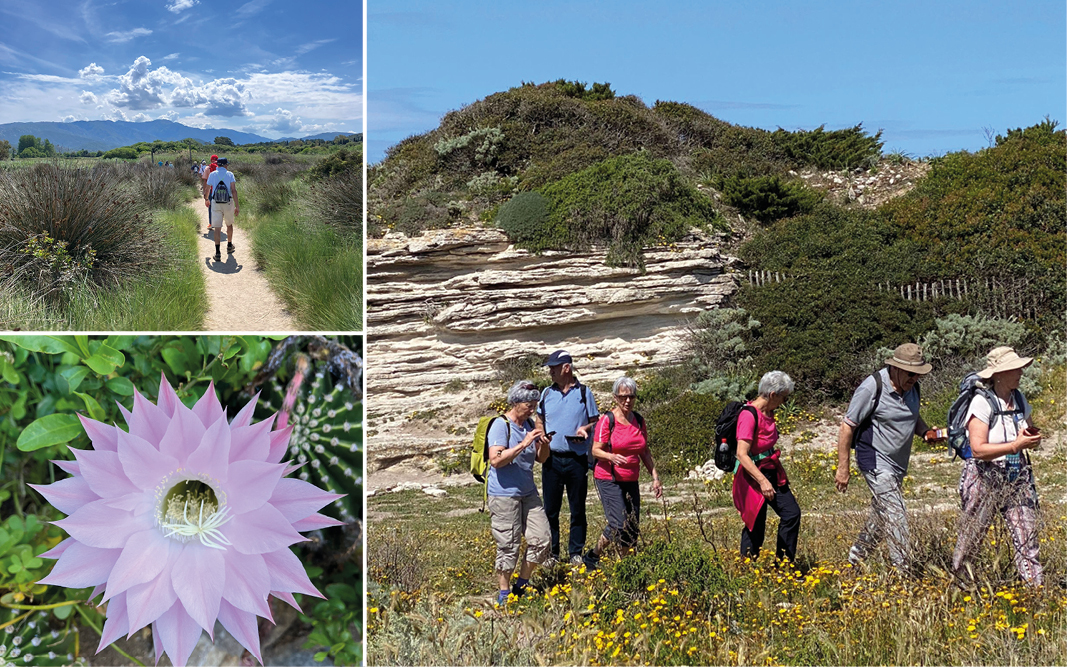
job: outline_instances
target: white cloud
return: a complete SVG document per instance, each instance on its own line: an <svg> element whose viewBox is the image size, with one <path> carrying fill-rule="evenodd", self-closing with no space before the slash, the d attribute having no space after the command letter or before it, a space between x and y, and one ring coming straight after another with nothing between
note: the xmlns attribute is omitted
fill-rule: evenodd
<svg viewBox="0 0 1067 667"><path fill-rule="evenodd" d="M168 10L175 13L179 13L186 9L188 9L199 3L198 0L172 0L167 6Z"/></svg>
<svg viewBox="0 0 1067 667"><path fill-rule="evenodd" d="M202 129L211 126L212 122L203 112L192 115L194 116L183 117L175 121L185 125Z"/></svg>
<svg viewBox="0 0 1067 667"><path fill-rule="evenodd" d="M98 100L96 95L89 91L82 91L80 98L79 98L82 104L96 104Z"/></svg>
<svg viewBox="0 0 1067 667"><path fill-rule="evenodd" d="M245 84L233 78L213 80L200 88L202 92L208 101L208 115L228 117L239 116L250 116L254 115L245 107L244 98Z"/></svg>
<svg viewBox="0 0 1067 667"><path fill-rule="evenodd" d="M172 110L159 116L159 120L164 120L177 121L179 117L178 111Z"/></svg>
<svg viewBox="0 0 1067 667"><path fill-rule="evenodd" d="M299 118L295 117L291 111L280 108L273 110L274 115L273 119L264 128L276 131L283 134L294 134L302 131L303 124Z"/></svg>
<svg viewBox="0 0 1067 667"><path fill-rule="evenodd" d="M271 0L252 0L246 3L236 10L236 15L240 18L248 18L262 11Z"/></svg>
<svg viewBox="0 0 1067 667"><path fill-rule="evenodd" d="M336 38L317 40L316 41L301 45L296 51L297 55L302 55L331 42L336 41Z"/></svg>
<svg viewBox="0 0 1067 667"><path fill-rule="evenodd" d="M105 37L109 42L116 43L124 43L132 40L138 37L150 35L154 31L144 28L137 28L127 32L111 32L106 34Z"/></svg>
<svg viewBox="0 0 1067 667"><path fill-rule="evenodd" d="M78 119L74 116L72 115L68 115L62 118L62 122L67 123L73 122L77 120Z"/></svg>
<svg viewBox="0 0 1067 667"><path fill-rule="evenodd" d="M103 75L105 70L94 62L93 62L78 72L80 78L86 79L89 78L95 78Z"/></svg>
<svg viewBox="0 0 1067 667"><path fill-rule="evenodd" d="M117 107L124 107L133 110L145 110L158 108L167 104L164 87L178 88L185 86L192 87L192 81L163 66L155 70L150 70L151 61L146 56L139 56L128 72L118 77L119 87L109 92L106 97L107 101Z"/></svg>
<svg viewBox="0 0 1067 667"><path fill-rule="evenodd" d="M175 52L177 53L172 53L162 58L162 60L167 61L175 59L179 57L180 53Z"/></svg>
<svg viewBox="0 0 1067 667"><path fill-rule="evenodd" d="M149 116L143 113L138 113L132 118L133 122L144 122L152 120Z"/></svg>

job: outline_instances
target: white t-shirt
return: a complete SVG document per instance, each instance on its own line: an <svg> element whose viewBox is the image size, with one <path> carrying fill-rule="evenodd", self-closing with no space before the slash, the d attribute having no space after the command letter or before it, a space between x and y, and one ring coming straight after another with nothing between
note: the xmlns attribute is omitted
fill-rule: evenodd
<svg viewBox="0 0 1067 667"><path fill-rule="evenodd" d="M969 407L965 423L969 424L971 418L976 417L984 423L989 424L988 444L1000 444L1013 442L1020 431L1028 427L1031 409L1021 392L1013 392L1013 397L1019 397L1020 405L1012 407L1021 411L1013 413L1008 408L1006 402L994 394L993 398L998 402L999 410L1008 414L1001 414L990 425L990 419L992 412L989 400L983 395L977 394L973 397ZM1003 460L1003 455L992 460Z"/></svg>
<svg viewBox="0 0 1067 667"><path fill-rule="evenodd" d="M233 201L233 185L235 181L234 175L223 167L219 167L207 177L207 185L210 189L210 196L213 201L214 193L214 187L221 181L225 183L231 194L231 204Z"/></svg>

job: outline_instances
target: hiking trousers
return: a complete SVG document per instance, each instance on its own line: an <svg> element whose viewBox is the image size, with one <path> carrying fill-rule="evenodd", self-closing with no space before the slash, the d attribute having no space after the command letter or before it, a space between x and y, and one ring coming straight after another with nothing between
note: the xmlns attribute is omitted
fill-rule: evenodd
<svg viewBox="0 0 1067 667"><path fill-rule="evenodd" d="M849 553L849 562L855 564L867 558L873 549L886 539L892 565L900 570L906 568L909 558L909 530L902 489L903 474L876 469L869 471L860 470L872 493L871 506L865 526L858 536Z"/></svg>
<svg viewBox="0 0 1067 667"><path fill-rule="evenodd" d="M786 557L795 564L801 515L801 510L787 483L775 489L775 497L771 500L765 500L755 520L751 532L745 525L741 532L740 550L742 557L758 557L765 539L765 534L768 505L772 508L779 517L776 547L776 557L779 561Z"/></svg>
<svg viewBox="0 0 1067 667"><path fill-rule="evenodd" d="M1004 465L972 458L965 461L960 480L961 512L958 527L959 537L953 554L952 567L954 572L959 572L967 561L978 551L996 513L1001 514L1012 543L1016 569L1025 582L1033 587L1041 586L1043 581L1043 568L1038 560L1037 513L1038 506L1032 471L1029 464L1023 466L1013 480Z"/></svg>
<svg viewBox="0 0 1067 667"><path fill-rule="evenodd" d="M639 481L621 481L594 479L603 507L607 524L604 529L603 534L610 542L624 549L628 549L636 546L639 534L640 508Z"/></svg>
<svg viewBox="0 0 1067 667"><path fill-rule="evenodd" d="M561 548L561 539L559 521L564 492L567 496L570 514L570 523L568 545L568 556L583 556L587 533L586 503L588 490L588 459L586 455L553 452L542 467L542 490L544 494L544 506L551 534L551 556L559 560Z"/></svg>
<svg viewBox="0 0 1067 667"><path fill-rule="evenodd" d="M524 536L527 542L526 561L536 564L542 564L548 557L550 536L541 498L535 493L519 497L489 496L487 502L491 520L491 531L497 546L495 569L502 572L512 572L517 565L521 541Z"/></svg>

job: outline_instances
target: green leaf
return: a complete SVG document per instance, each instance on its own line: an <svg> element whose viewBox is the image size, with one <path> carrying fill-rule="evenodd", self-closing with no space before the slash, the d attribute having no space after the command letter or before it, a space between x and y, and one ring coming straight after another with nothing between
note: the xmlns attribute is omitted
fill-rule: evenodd
<svg viewBox="0 0 1067 667"><path fill-rule="evenodd" d="M61 620L65 620L70 616L73 611L74 605L67 605L58 607L53 610L53 613L57 619Z"/></svg>
<svg viewBox="0 0 1067 667"><path fill-rule="evenodd" d="M8 360L6 356L0 355L0 376L5 381L11 384L17 385L20 381L20 376L16 369Z"/></svg>
<svg viewBox="0 0 1067 667"><path fill-rule="evenodd" d="M90 374L90 370L83 366L73 366L60 371L59 375L64 378L69 386L69 391L74 392L85 378Z"/></svg>
<svg viewBox="0 0 1067 667"><path fill-rule="evenodd" d="M123 351L129 349L136 339L136 336L124 335L112 335L107 337L104 344L118 351Z"/></svg>
<svg viewBox="0 0 1067 667"><path fill-rule="evenodd" d="M106 375L112 373L118 367L122 366L125 362L125 358L123 354L105 343L98 348L95 353L84 360L84 363L101 375Z"/></svg>
<svg viewBox="0 0 1067 667"><path fill-rule="evenodd" d="M314 658L316 662L323 662L328 656L327 652L321 651L314 654Z"/></svg>
<svg viewBox="0 0 1067 667"><path fill-rule="evenodd" d="M52 414L36 420L26 427L20 435L16 444L18 449L25 452L37 450L46 447L66 443L72 440L84 432L81 424L76 415L68 414Z"/></svg>
<svg viewBox="0 0 1067 667"><path fill-rule="evenodd" d="M160 353L164 360L175 374L180 375L184 375L188 369L188 361L184 351L176 347L169 347L163 349Z"/></svg>
<svg viewBox="0 0 1067 667"><path fill-rule="evenodd" d="M102 407L98 401L90 395L79 392L73 392L84 401L90 417L95 420L99 421L103 421L106 416Z"/></svg>
<svg viewBox="0 0 1067 667"><path fill-rule="evenodd" d="M10 411L10 415L16 422L24 418L26 414L26 402L28 395L28 391L24 390L19 393L18 398L12 406Z"/></svg>
<svg viewBox="0 0 1067 667"><path fill-rule="evenodd" d="M66 352L70 352L82 357L81 351L76 345L72 336L32 336L9 335L0 336L0 340L4 340L30 351L54 354Z"/></svg>
<svg viewBox="0 0 1067 667"><path fill-rule="evenodd" d="M132 396L134 392L134 385L130 380L124 377L115 377L107 380L106 383L107 388L116 394L124 396Z"/></svg>
<svg viewBox="0 0 1067 667"><path fill-rule="evenodd" d="M8 568L8 572L12 574L16 574L22 571L23 567L21 561L15 560Z"/></svg>
<svg viewBox="0 0 1067 667"><path fill-rule="evenodd" d="M78 354L83 358L89 357L93 354L90 348L89 341L89 337L86 335L77 335L73 337L75 343L79 350Z"/></svg>
<svg viewBox="0 0 1067 667"><path fill-rule="evenodd" d="M328 597L332 599L336 598L348 602L356 602L358 599L355 589L350 585L342 583L333 583L326 586L326 593Z"/></svg>

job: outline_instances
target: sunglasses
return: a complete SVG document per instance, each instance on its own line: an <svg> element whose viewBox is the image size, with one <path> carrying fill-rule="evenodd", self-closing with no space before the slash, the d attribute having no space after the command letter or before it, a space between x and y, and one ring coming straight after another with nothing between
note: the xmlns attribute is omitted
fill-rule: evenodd
<svg viewBox="0 0 1067 667"><path fill-rule="evenodd" d="M615 398L620 401L625 400L636 400L636 395L630 394L628 395L615 395Z"/></svg>

